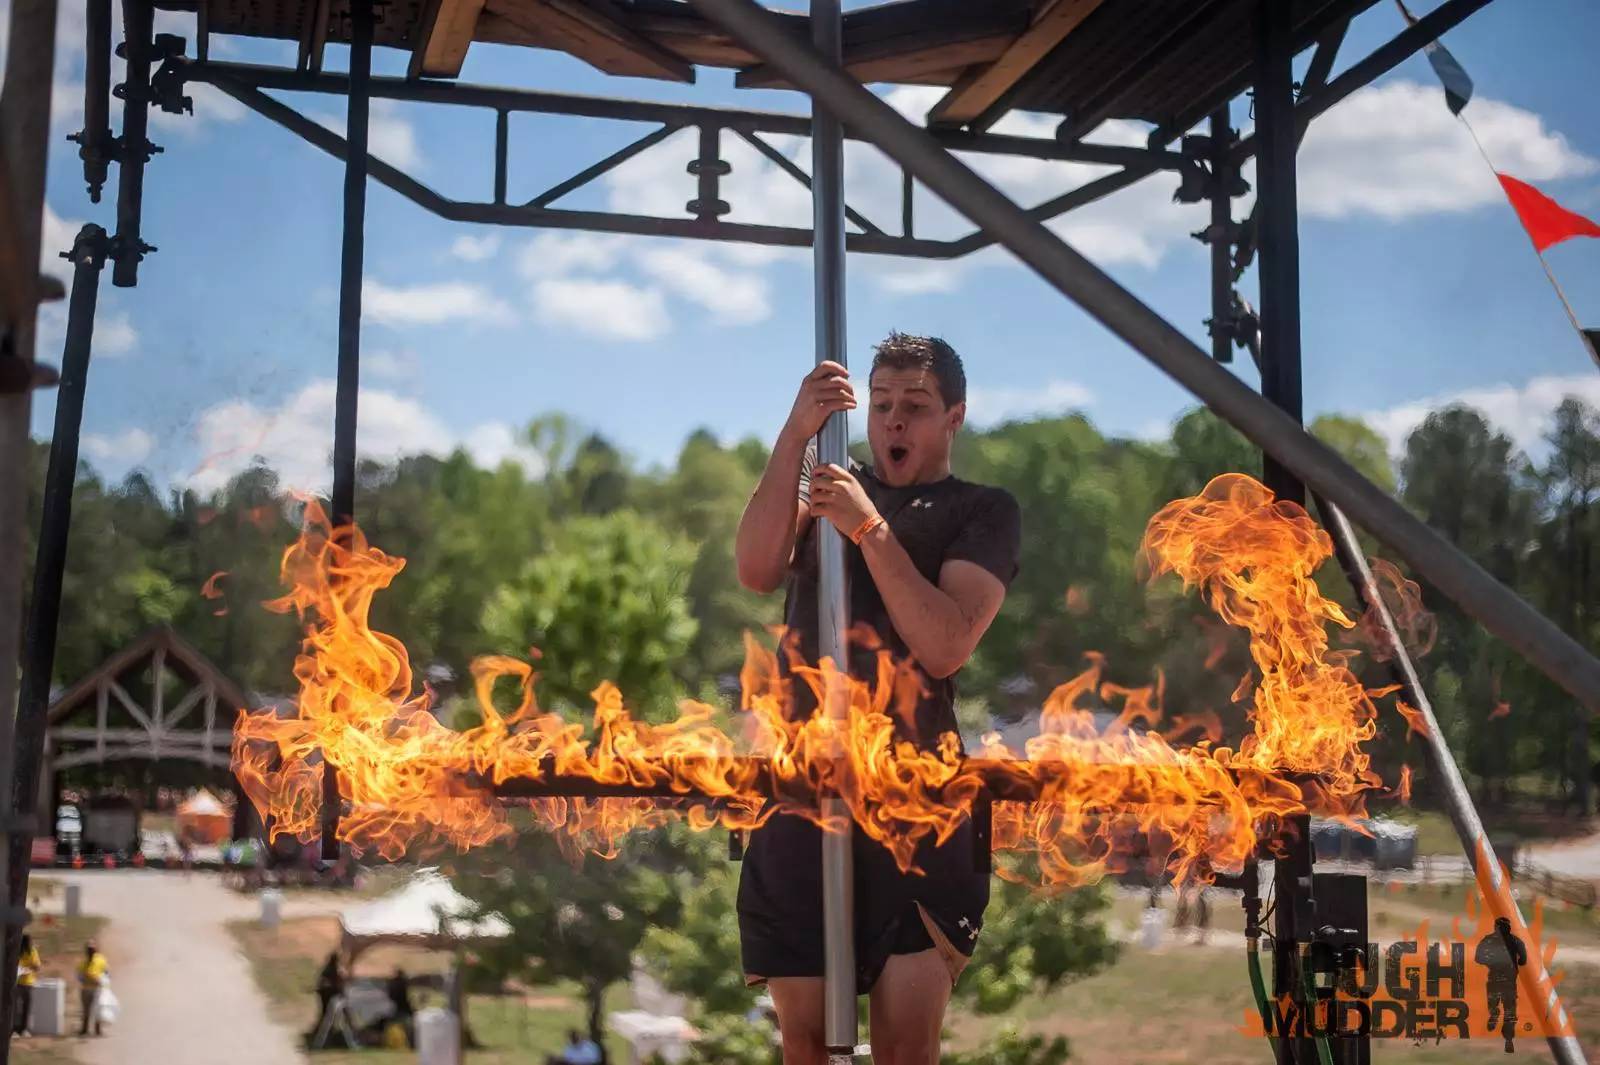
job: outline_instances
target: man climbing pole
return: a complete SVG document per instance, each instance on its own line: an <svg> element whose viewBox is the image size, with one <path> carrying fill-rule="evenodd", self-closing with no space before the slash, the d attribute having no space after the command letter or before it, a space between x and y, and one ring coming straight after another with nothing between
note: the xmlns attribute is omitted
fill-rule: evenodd
<svg viewBox="0 0 1600 1065"><path fill-rule="evenodd" d="M923 691L911 719L896 721L897 738L932 750L943 733L955 733L955 678L996 616L1017 570L1021 514L1011 494L951 476L951 446L966 413L966 381L960 357L943 339L892 334L877 347L869 378L868 437L872 466L817 465L814 438L830 414L856 409L856 396L843 365L823 361L806 377L737 532L736 559L741 583L765 593L786 584L785 625L805 662L818 662L817 518L827 519L848 538L851 676L870 682L877 676L877 643L914 669ZM858 831L854 836L856 992L870 994L871 1045L878 1065L937 1063L943 1014L956 979L975 948L989 894L989 873L974 870L970 822L942 846L922 845L915 860L925 875L902 874L887 850ZM825 1063L823 919L818 827L802 817L778 815L752 835L744 863L738 904L746 980L768 983L778 1016L786 1065ZM792 712L803 717L817 709L807 685L795 684Z"/></svg>

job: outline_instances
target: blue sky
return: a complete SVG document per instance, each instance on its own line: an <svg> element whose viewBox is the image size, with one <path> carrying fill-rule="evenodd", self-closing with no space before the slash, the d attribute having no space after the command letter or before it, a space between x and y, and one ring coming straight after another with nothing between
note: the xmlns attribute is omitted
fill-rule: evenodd
<svg viewBox="0 0 1600 1065"><path fill-rule="evenodd" d="M516 434L532 416L559 409L605 434L644 465L670 462L687 433L706 425L725 438L774 434L812 357L810 254L444 223L375 184L369 191L361 447L376 457L465 446L489 464L508 457L538 465ZM300 488L325 488L335 359L341 172L337 162L219 95L196 86L196 118L160 118L151 137L167 149L147 170L144 235L161 249L145 260L137 290L103 288L100 336L83 424L85 457L111 476L141 465L165 483L213 487L261 452ZM1600 377L1572 332L1522 232L1420 56L1314 123L1301 155L1306 410L1363 414L1398 441L1429 407L1463 397L1483 405L1526 446L1536 446L1543 416L1566 391L1600 400ZM1191 399L1003 253L986 253L950 265L850 257L849 351L860 365L889 328L945 335L967 357L974 422L1081 408L1109 433L1156 435ZM1600 9L1585 0L1500 1L1446 38L1478 85L1468 116L1497 164L1583 212L1600 215L1600 124L1593 112ZM1171 177L1157 177L1061 221L1062 234L1203 345L1207 298L1205 250L1187 235L1206 223L1201 212L1170 205ZM374 151L447 194L488 198L492 155L491 114L382 103L374 110ZM462 80L803 111L798 94L734 91L729 72L704 70L695 88L604 78L567 56L474 45ZM526 198L642 132L625 124L518 115L512 120L511 199ZM694 193L683 134L563 203L678 212ZM729 147L734 220L804 221L806 193L763 160ZM95 206L84 195L75 146L59 141L50 169L48 238L61 251L83 220L113 227L114 193ZM1600 325L1600 240L1558 245L1548 257L1587 324ZM1020 160L981 160L979 168L1025 202L1044 200L1096 171ZM850 199L869 215L896 222L897 170L864 147L847 157ZM79 128L82 13L66 0L58 61L57 134ZM1345 64L1402 28L1394 6L1380 3L1359 20L1345 45ZM215 39L214 57L292 64L293 44ZM917 209L931 236L957 232L961 224L925 194ZM300 108L338 127L343 104L334 97L288 96ZM900 108L920 114L937 94L918 89L884 90ZM47 321L41 358L59 360L60 308ZM1138 126L1109 124L1094 140L1139 142ZM1010 129L1045 136L1053 121L1014 115ZM48 436L53 400L36 403L35 433ZM405 56L379 50L379 72L403 72ZM160 27L192 36L192 21L165 15ZM345 50L329 48L328 67L343 67ZM778 141L805 164L803 145Z"/></svg>

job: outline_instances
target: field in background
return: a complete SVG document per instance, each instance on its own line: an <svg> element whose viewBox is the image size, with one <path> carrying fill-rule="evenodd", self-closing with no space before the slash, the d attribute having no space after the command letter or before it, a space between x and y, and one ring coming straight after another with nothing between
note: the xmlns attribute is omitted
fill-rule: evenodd
<svg viewBox="0 0 1600 1065"><path fill-rule="evenodd" d="M585 1010L575 985L530 987L508 995L470 995L467 1012L472 1032L483 1047L466 1055L472 1065L538 1065L561 1049L568 1029L586 1027ZM318 970L340 940L336 917L310 917L286 920L276 929L265 929L251 921L233 922L229 927L250 962L257 981L280 1019L297 1032L309 1030L317 1016L317 1002L314 992ZM411 948L381 946L365 951L354 966L357 976L386 976L399 967L412 976L445 973L451 955ZM327 1065L409 1065L415 1061L415 1051L368 1050L316 1052L314 1061ZM627 1062L627 1045L613 1037L607 1047L613 1062ZM441 996L434 992L413 992L414 1006L442 1005ZM627 989L617 987L610 996L608 1011L627 1007Z"/></svg>

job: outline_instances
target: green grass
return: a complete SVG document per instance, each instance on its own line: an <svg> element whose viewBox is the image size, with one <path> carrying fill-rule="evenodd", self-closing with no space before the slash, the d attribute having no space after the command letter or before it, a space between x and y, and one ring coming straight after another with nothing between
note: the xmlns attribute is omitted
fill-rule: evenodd
<svg viewBox="0 0 1600 1065"><path fill-rule="evenodd" d="M529 988L518 994L469 996L467 1018L483 1049L470 1052L473 1065L524 1065L560 1051L568 1029L586 1027L585 1009L577 985L565 984ZM310 1029L318 1011L314 991L318 970L338 941L337 923L331 918L306 918L286 921L276 930L263 929L253 921L235 921L228 926L250 962L258 986L271 1002L275 1015L298 1032ZM358 975L387 973L399 963L411 974L442 972L450 962L448 954L378 947L356 961ZM408 1065L415 1061L415 1051L364 1050L317 1053L315 1061L329 1065ZM607 1012L629 1005L629 992L619 985L607 994ZM613 1035L606 1043L613 1061L627 1061L627 1046ZM420 992L413 997L418 1008L443 1004L434 993Z"/></svg>

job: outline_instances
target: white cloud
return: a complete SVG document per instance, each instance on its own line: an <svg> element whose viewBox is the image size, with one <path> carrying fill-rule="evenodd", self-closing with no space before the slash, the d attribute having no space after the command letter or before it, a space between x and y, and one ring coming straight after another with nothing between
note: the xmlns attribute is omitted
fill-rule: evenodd
<svg viewBox="0 0 1600 1065"><path fill-rule="evenodd" d="M416 376L420 368L420 361L416 353L408 349L389 350L385 349L361 351L360 363L363 374L396 380L410 380Z"/></svg>
<svg viewBox="0 0 1600 1065"><path fill-rule="evenodd" d="M197 424L197 447L204 458L195 468L179 473L173 480L203 493L218 489L258 459L277 471L285 489L325 493L331 480L331 452L336 388L332 380L313 380L275 407L240 398L219 403L201 412ZM479 465L496 466L505 460L518 463L535 476L544 469L543 458L503 423L480 424L461 436L452 432L420 401L379 389L360 390L357 449L361 458L390 462L407 455L425 454L444 455L463 447Z"/></svg>
<svg viewBox="0 0 1600 1065"><path fill-rule="evenodd" d="M140 428L131 428L115 434L84 434L81 440L81 450L88 459L104 468L108 467L120 470L133 467L145 460L152 452L155 442L152 434Z"/></svg>
<svg viewBox="0 0 1600 1065"><path fill-rule="evenodd" d="M501 234L490 233L479 236L462 235L453 242L449 250L452 256L468 262L482 262L493 258L498 252L502 242Z"/></svg>
<svg viewBox="0 0 1600 1065"><path fill-rule="evenodd" d="M455 321L492 325L508 325L515 321L516 316L511 307L484 287L464 282L447 282L406 286L391 286L368 278L363 285L363 316L372 322L393 326L416 325L434 325Z"/></svg>
<svg viewBox="0 0 1600 1065"><path fill-rule="evenodd" d="M769 286L763 277L748 270L736 272L723 268L699 250L680 245L675 247L654 247L641 249L637 258L641 269L669 290L710 311L714 320L722 324L741 325L759 323L770 316Z"/></svg>
<svg viewBox="0 0 1600 1065"><path fill-rule="evenodd" d="M546 457L532 446L523 435L515 432L505 422L493 422L477 426L467 433L461 443L479 467L493 470L508 462L519 465L530 478L542 477L548 468Z"/></svg>
<svg viewBox="0 0 1600 1065"><path fill-rule="evenodd" d="M40 252L40 268L42 273L52 275L70 284L72 265L60 257L60 253L71 249L83 224L81 220L61 218L46 202L42 222Z"/></svg>
<svg viewBox="0 0 1600 1065"><path fill-rule="evenodd" d="M607 272L616 267L622 258L628 239L622 236L602 234L547 232L536 236L524 246L518 257L518 270L523 277L531 279L563 277L578 272Z"/></svg>
<svg viewBox="0 0 1600 1065"><path fill-rule="evenodd" d="M417 142L415 128L402 114L397 101L385 99L373 99L370 106L368 128L369 153L382 161L403 170L419 169L423 164L423 157ZM346 130L347 115L342 112L308 112L309 116L319 124L343 136Z"/></svg>
<svg viewBox="0 0 1600 1065"><path fill-rule="evenodd" d="M138 334L126 313L115 312L102 316L97 312L94 336L94 355L101 357L115 357L126 354L137 346Z"/></svg>
<svg viewBox="0 0 1600 1065"><path fill-rule="evenodd" d="M1443 106L1438 86L1396 81L1360 90L1312 123L1299 155L1299 196L1305 214L1336 219L1364 213L1391 220L1425 213L1462 211L1500 202L1504 196L1464 125ZM1547 129L1539 115L1499 101L1478 96L1464 112L1494 164L1503 171L1534 182L1594 173L1600 164L1574 149L1561 134Z"/></svg>
<svg viewBox="0 0 1600 1065"><path fill-rule="evenodd" d="M533 289L535 311L539 319L546 324L570 329L581 334L607 340L644 341L658 338L670 331L671 323L662 292L615 280L604 281L570 278L546 278L535 282Z"/></svg>
<svg viewBox="0 0 1600 1065"><path fill-rule="evenodd" d="M986 426L1019 419L1060 414L1089 405L1094 399L1093 392L1076 381L1057 379L1035 388L1007 387L988 388L976 386L968 389L968 418L975 425Z"/></svg>
<svg viewBox="0 0 1600 1065"><path fill-rule="evenodd" d="M1541 447L1543 434L1548 429L1552 412L1566 396L1575 395L1593 405L1600 405L1600 375L1588 372L1570 375L1547 375L1533 378L1520 385L1506 383L1445 393L1372 412L1361 413L1361 417L1387 439L1392 453L1403 453L1407 436L1432 412L1454 404L1466 405L1482 412L1494 427L1506 433L1523 450L1536 453Z"/></svg>

